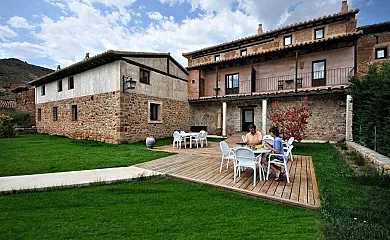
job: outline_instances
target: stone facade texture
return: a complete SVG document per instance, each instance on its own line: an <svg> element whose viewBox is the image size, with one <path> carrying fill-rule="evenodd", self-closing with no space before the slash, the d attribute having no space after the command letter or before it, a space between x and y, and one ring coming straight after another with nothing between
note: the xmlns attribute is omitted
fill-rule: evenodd
<svg viewBox="0 0 390 240"><path fill-rule="evenodd" d="M31 118L35 119L35 89L33 88L29 88L24 91L23 91L16 93L15 98L15 100L16 104L15 109L23 111L28 113L33 117Z"/></svg>
<svg viewBox="0 0 390 240"><path fill-rule="evenodd" d="M372 34L367 34L362 36L358 39L357 50L357 65L359 73L367 72L369 63L376 63L380 66L384 61L389 60L390 56L390 31L385 32L378 33ZM375 59L375 49L380 48L384 48L382 47L387 47L387 51L388 55L386 59Z"/></svg>
<svg viewBox="0 0 390 240"><path fill-rule="evenodd" d="M120 143L122 140L119 135L117 129L120 125L120 91L93 95L55 101L37 104L36 108L41 110L41 120L36 119L37 132L46 133L57 135L62 135L73 138L80 139L96 140L109 143ZM78 120L74 121L72 119L72 105L77 105L77 110ZM53 107L58 107L58 120L55 121L53 117Z"/></svg>
<svg viewBox="0 0 390 240"><path fill-rule="evenodd" d="M327 94L329 95L310 96L308 97L312 114L306 130L304 139L313 140L328 140L337 141L345 138L346 126L346 94ZM242 110L249 106L254 108L254 123L260 132L262 128L262 99L257 100L250 100L246 101L240 100L227 103L227 132L228 136L242 130ZM191 125L195 125L206 126L210 134L216 134L218 114L221 110L222 106L221 102L217 103L191 103L191 110L192 114ZM278 101L285 106L294 105L303 98L293 97L288 98L272 99L267 100L267 117L273 101ZM272 126L272 122L267 119L266 130Z"/></svg>
<svg viewBox="0 0 390 240"><path fill-rule="evenodd" d="M190 111L190 107L188 101L181 101L165 98L154 97L142 94L126 93L121 96L120 125L117 129L121 136L122 141L129 142L135 142L144 140L148 137L161 138L171 136L173 132L182 130L187 131L191 129L189 123L191 118ZM161 102L162 106L162 123L148 123L148 102L149 100Z"/></svg>

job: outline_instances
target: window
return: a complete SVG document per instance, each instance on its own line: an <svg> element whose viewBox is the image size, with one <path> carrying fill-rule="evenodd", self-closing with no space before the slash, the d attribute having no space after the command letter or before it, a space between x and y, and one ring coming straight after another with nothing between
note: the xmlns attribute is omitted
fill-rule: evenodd
<svg viewBox="0 0 390 240"><path fill-rule="evenodd" d="M214 61L219 61L220 59L220 55L215 55L214 57Z"/></svg>
<svg viewBox="0 0 390 240"><path fill-rule="evenodd" d="M382 59L387 58L387 49L386 47L384 48L379 48L375 50L375 58L378 59Z"/></svg>
<svg viewBox="0 0 390 240"><path fill-rule="evenodd" d="M284 39L284 46L291 45L292 43L292 35L288 36L285 36Z"/></svg>
<svg viewBox="0 0 390 240"><path fill-rule="evenodd" d="M247 54L247 50L245 49L246 50L241 50L240 53L241 56L246 56Z"/></svg>
<svg viewBox="0 0 390 240"><path fill-rule="evenodd" d="M237 73L233 74L229 74L225 76L225 93L228 94L238 94L239 92L239 74Z"/></svg>
<svg viewBox="0 0 390 240"><path fill-rule="evenodd" d="M140 81L141 83L150 84L150 77L149 79L150 72L146 70L142 69L140 69Z"/></svg>
<svg viewBox="0 0 390 240"><path fill-rule="evenodd" d="M41 96L44 96L45 94L45 85L42 85L41 88Z"/></svg>
<svg viewBox="0 0 390 240"><path fill-rule="evenodd" d="M195 84L195 80L193 78L192 83L193 84Z"/></svg>
<svg viewBox="0 0 390 240"><path fill-rule="evenodd" d="M315 39L320 39L324 38L324 28L319 28L321 29L316 29L315 32Z"/></svg>
<svg viewBox="0 0 390 240"><path fill-rule="evenodd" d="M149 100L148 103L148 122L151 123L162 123L162 104L161 102L153 101Z"/></svg>
<svg viewBox="0 0 390 240"><path fill-rule="evenodd" d="M58 119L58 107L53 107L53 121L57 121Z"/></svg>
<svg viewBox="0 0 390 240"><path fill-rule="evenodd" d="M312 86L321 86L326 85L326 60L322 60L318 61L314 61L312 64L312 70L313 68L312 77Z"/></svg>
<svg viewBox="0 0 390 240"><path fill-rule="evenodd" d="M74 121L78 120L77 105L72 105L72 120Z"/></svg>
<svg viewBox="0 0 390 240"><path fill-rule="evenodd" d="M62 80L59 80L57 83L58 92L61 92L63 90L62 85Z"/></svg>
<svg viewBox="0 0 390 240"><path fill-rule="evenodd" d="M42 113L41 108L38 108L38 115L37 113L38 117L38 121L41 121Z"/></svg>
<svg viewBox="0 0 390 240"><path fill-rule="evenodd" d="M68 77L68 90L73 89L74 89L74 76L70 76L72 77Z"/></svg>

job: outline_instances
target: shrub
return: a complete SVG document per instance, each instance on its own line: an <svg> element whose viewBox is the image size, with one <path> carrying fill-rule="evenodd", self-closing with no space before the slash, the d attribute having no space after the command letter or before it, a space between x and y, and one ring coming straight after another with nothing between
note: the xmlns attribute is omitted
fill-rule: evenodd
<svg viewBox="0 0 390 240"><path fill-rule="evenodd" d="M310 107L307 97L305 97L294 106L290 106L286 107L281 105L279 102L275 101L272 104L271 110L268 118L272 121L273 125L278 128L280 132L283 136L283 139L288 139L293 136L296 141L301 141L308 123L308 120L311 116Z"/></svg>
<svg viewBox="0 0 390 240"><path fill-rule="evenodd" d="M388 144L390 141L390 106L389 102L390 96L390 61L385 61L380 68L375 64L369 65L368 72L360 76L355 76L350 79L350 93L353 98L353 136L355 141L386 156L390 157L390 145Z"/></svg>
<svg viewBox="0 0 390 240"><path fill-rule="evenodd" d="M15 136L16 133L15 128L15 124L13 119L11 116L4 114L0 114L0 137L10 137Z"/></svg>
<svg viewBox="0 0 390 240"><path fill-rule="evenodd" d="M10 116L14 119L15 124L19 127L25 127L23 128L31 127L35 124L34 121L33 117L28 113L23 111L17 110L2 110L1 112L0 110L0 114L3 113Z"/></svg>

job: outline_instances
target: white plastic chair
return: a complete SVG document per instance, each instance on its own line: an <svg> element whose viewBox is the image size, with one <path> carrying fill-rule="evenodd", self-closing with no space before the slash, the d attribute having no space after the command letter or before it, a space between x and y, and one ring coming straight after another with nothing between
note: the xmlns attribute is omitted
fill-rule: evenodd
<svg viewBox="0 0 390 240"><path fill-rule="evenodd" d="M193 136L192 140L192 144L195 142L197 148L199 148L199 144L201 143L201 139L202 133L198 133L197 135Z"/></svg>
<svg viewBox="0 0 390 240"><path fill-rule="evenodd" d="M184 133L185 135L185 131L180 131L180 134L183 139L184 139L184 143L186 147L186 142L187 138L190 139L190 137L188 136L183 136Z"/></svg>
<svg viewBox="0 0 390 240"><path fill-rule="evenodd" d="M201 142L201 147L203 147L205 143L207 147L208 146L207 137L207 132L202 130L202 131L199 132L202 134L200 138Z"/></svg>
<svg viewBox="0 0 390 240"><path fill-rule="evenodd" d="M287 151L289 146L292 146L294 141L294 137L290 137L288 141L283 143L285 144L284 149L286 151ZM292 150L290 153L290 158L292 162L293 160Z"/></svg>
<svg viewBox="0 0 390 240"><path fill-rule="evenodd" d="M185 144L185 137L184 139L178 131L175 131L173 134L173 148L174 148L176 144L177 146L178 147L176 148L181 149L181 143L184 142ZM186 144L185 147L186 149Z"/></svg>
<svg viewBox="0 0 390 240"><path fill-rule="evenodd" d="M270 135L264 135L263 138L263 143L265 141L271 145L273 146L274 142L274 138Z"/></svg>
<svg viewBox="0 0 390 240"><path fill-rule="evenodd" d="M225 141L221 141L220 144L220 148L222 152L222 156L220 168L220 174L222 171L223 161L226 160L227 160L227 170L228 168L229 162L231 159L234 163L235 155L235 153L228 145Z"/></svg>
<svg viewBox="0 0 390 240"><path fill-rule="evenodd" d="M243 167L248 168L252 168L254 172L253 182L253 186L257 185L256 184L256 173L257 165L259 165L259 175L260 181L265 178L263 169L261 165L262 164L256 164L258 163L258 159L250 149L244 147L240 147L236 149L235 155L234 176L234 183L236 183L237 172L240 177L240 168Z"/></svg>
<svg viewBox="0 0 390 240"><path fill-rule="evenodd" d="M247 136L243 135L240 137L242 138L242 142L246 142L246 137Z"/></svg>
<svg viewBox="0 0 390 240"><path fill-rule="evenodd" d="M287 180L288 183L290 183L289 174L288 161L289 155L290 155L293 148L293 145L290 145L287 150L284 154L277 154L273 153L269 155L268 163L267 176L267 180L268 180L270 173L270 167L271 163L273 163L277 165L281 165L284 166ZM271 156L275 156L276 157L272 160L271 161ZM277 157L281 157L282 159L277 158Z"/></svg>

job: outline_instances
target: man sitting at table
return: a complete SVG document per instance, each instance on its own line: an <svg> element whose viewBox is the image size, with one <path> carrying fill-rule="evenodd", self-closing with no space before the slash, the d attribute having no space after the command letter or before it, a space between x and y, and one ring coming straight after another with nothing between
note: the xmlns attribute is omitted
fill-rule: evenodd
<svg viewBox="0 0 390 240"><path fill-rule="evenodd" d="M262 133L258 131L256 131L256 126L254 124L250 124L249 127L249 132L246 136L245 144L250 145L260 145L262 141Z"/></svg>

